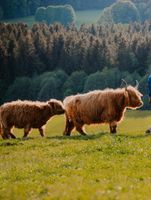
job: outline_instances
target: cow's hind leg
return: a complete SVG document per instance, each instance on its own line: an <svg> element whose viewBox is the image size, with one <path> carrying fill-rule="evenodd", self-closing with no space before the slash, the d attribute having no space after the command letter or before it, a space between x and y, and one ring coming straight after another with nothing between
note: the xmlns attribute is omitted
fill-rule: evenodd
<svg viewBox="0 0 151 200"><path fill-rule="evenodd" d="M9 134L12 139L16 139L15 135L10 132Z"/></svg>
<svg viewBox="0 0 151 200"><path fill-rule="evenodd" d="M3 130L2 138L5 139L10 139L10 136L8 132L4 129Z"/></svg>
<svg viewBox="0 0 151 200"><path fill-rule="evenodd" d="M11 132L11 130L10 128L9 134L12 139L16 139L15 135Z"/></svg>
<svg viewBox="0 0 151 200"><path fill-rule="evenodd" d="M43 137L45 136L44 132L44 128L42 127L40 127L39 130L40 135Z"/></svg>
<svg viewBox="0 0 151 200"><path fill-rule="evenodd" d="M23 138L26 139L31 129L32 128L27 127L25 128L24 129L24 134Z"/></svg>
<svg viewBox="0 0 151 200"><path fill-rule="evenodd" d="M81 135L86 136L87 135L85 131L83 129L83 125L77 124L76 127L76 129Z"/></svg>
<svg viewBox="0 0 151 200"><path fill-rule="evenodd" d="M6 133L6 128L5 127L1 125L0 130L1 133L0 133L3 139L8 139L7 132Z"/></svg>
<svg viewBox="0 0 151 200"><path fill-rule="evenodd" d="M69 120L67 116L66 117L66 124L65 129L63 133L63 135L68 136L72 135L71 134L72 129L73 131L74 125L73 121Z"/></svg>
<svg viewBox="0 0 151 200"><path fill-rule="evenodd" d="M7 127L6 129L6 127L2 127L3 132L2 137L4 139L10 139L11 135L10 132L11 134L10 130L11 129Z"/></svg>

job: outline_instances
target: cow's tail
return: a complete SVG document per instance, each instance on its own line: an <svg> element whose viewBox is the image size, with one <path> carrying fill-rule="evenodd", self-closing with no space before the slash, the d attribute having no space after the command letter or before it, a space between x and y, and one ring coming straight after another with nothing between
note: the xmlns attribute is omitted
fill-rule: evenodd
<svg viewBox="0 0 151 200"><path fill-rule="evenodd" d="M2 130L2 126L0 121L0 135L2 136L3 135Z"/></svg>
<svg viewBox="0 0 151 200"><path fill-rule="evenodd" d="M4 135L3 137L2 125L1 114L1 108L0 110L0 135L3 139Z"/></svg>
<svg viewBox="0 0 151 200"><path fill-rule="evenodd" d="M2 132L2 126L1 113L1 106L0 109L0 136Z"/></svg>

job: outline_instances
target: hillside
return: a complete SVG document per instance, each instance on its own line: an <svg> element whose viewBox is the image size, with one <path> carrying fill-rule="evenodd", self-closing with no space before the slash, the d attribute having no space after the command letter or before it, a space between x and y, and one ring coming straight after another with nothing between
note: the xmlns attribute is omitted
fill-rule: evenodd
<svg viewBox="0 0 151 200"><path fill-rule="evenodd" d="M144 132L151 122L150 112L133 111L128 113L126 119L119 126L117 136L109 134L107 126L87 126L86 129L89 135L85 137L79 136L75 131L71 137L63 137L62 133L65 121L63 116L57 117L48 123L46 127L46 138L41 138L38 132L34 130L30 135L28 140L19 139L23 136L22 130L15 129L15 135L19 138L15 140L3 141L0 138L0 186L0 195L1 199L6 200L10 199L15 200L19 199L24 200L47 199L70 200L79 199L83 200L88 199L93 199L97 200L104 199L125 199L129 198L130 200L137 199L150 199L151 193L150 187L151 171L151 136L145 136Z"/></svg>

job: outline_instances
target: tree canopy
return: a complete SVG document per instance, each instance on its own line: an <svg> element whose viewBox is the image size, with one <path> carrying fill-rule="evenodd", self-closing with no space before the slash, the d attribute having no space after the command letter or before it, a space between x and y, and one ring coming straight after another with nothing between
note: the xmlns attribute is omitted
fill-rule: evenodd
<svg viewBox="0 0 151 200"><path fill-rule="evenodd" d="M75 23L76 19L76 15L74 10L72 6L70 5L62 5L60 6L49 6L45 9L42 10L42 8L38 8L36 12L36 19L38 22L45 21L47 24L60 23L66 26L67 25L69 25ZM43 18L42 16L43 14ZM39 15L39 19L38 17Z"/></svg>
<svg viewBox="0 0 151 200"><path fill-rule="evenodd" d="M134 3L128 0L124 1L120 0L113 4L109 7L103 10L100 16L98 23L130 23L136 21L140 21L140 15L138 10Z"/></svg>
<svg viewBox="0 0 151 200"><path fill-rule="evenodd" d="M73 8L77 10L96 9L100 9L100 10L107 6L111 5L115 0L75 0L51 0L12 0L2 1L4 0L0 1L0 20L3 16L4 19L22 17L32 15L34 15L38 7L46 7L50 5L54 5L55 6L59 5L70 4Z"/></svg>
<svg viewBox="0 0 151 200"><path fill-rule="evenodd" d="M41 22L45 22L46 20L46 8L44 7L40 7L38 8L37 9L35 15L35 21Z"/></svg>
<svg viewBox="0 0 151 200"><path fill-rule="evenodd" d="M65 96L94 89L103 89L106 87L110 87L115 88L120 86L121 82L121 78L125 78L129 83L134 85L136 78L141 84L141 91L147 96L146 83L146 76L150 73L151 63L151 33L151 21L147 21L142 24L136 22L128 25L115 24L110 26L108 25L93 25L89 26L83 25L78 29L74 26L69 26L65 27L59 24L54 24L49 26L45 24L34 24L31 29L25 24L12 24L0 23L0 82L1 102L12 100L20 98L24 99L41 100L46 100L49 98L56 98L63 99Z"/></svg>
<svg viewBox="0 0 151 200"><path fill-rule="evenodd" d="M40 7L46 7L50 5L58 6L59 5L69 4L76 10L98 9L102 10L112 5L113 4L119 2L116 0L68 0L20 0L21 1L15 0L8 0L6 1L0 1L0 19L4 19L13 18L23 17L36 14L35 13L37 8ZM141 20L144 21L145 19L149 19L151 16L151 0L131 0L131 4L132 2L138 10ZM128 0L119 0L123 2ZM105 10L102 12L106 12Z"/></svg>

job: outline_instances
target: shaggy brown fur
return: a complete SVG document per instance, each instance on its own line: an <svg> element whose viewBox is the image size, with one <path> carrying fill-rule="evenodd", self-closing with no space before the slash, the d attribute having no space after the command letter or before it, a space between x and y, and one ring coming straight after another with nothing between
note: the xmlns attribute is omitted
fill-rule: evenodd
<svg viewBox="0 0 151 200"><path fill-rule="evenodd" d="M57 100L53 99L47 102L41 102L35 101L37 102L27 101L22 101L20 100L7 103L3 104L0 108L0 116L1 130L2 128L1 134L3 138L3 139L14 138L16 137L11 132L12 127L20 128L24 128L24 136L22 137L26 138L32 128L36 128L39 129L40 134L43 138L44 132L43 127L47 122L53 115L63 114L65 112L63 106L62 102L61 102Z"/></svg>
<svg viewBox="0 0 151 200"><path fill-rule="evenodd" d="M66 97L63 103L66 111L66 125L64 133L64 135L70 135L74 127L76 127L76 130L83 135L87 135L86 134L82 127L84 124L101 123L108 123L110 127L110 132L112 133L116 133L116 129L117 125L123 118L126 108L135 109L142 106L143 104L142 100L141 99L142 94L135 88L131 86L126 87L128 88L117 89L113 90L115 89L98 90L83 94L80 94L73 96Z"/></svg>

